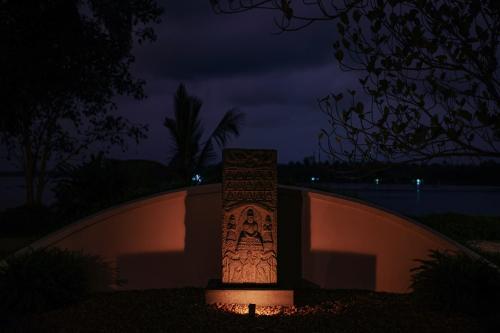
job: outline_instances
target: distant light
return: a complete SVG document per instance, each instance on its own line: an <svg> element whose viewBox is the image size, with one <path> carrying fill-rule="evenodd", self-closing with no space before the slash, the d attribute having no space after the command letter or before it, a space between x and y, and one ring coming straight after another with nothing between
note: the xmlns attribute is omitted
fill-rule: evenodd
<svg viewBox="0 0 500 333"><path fill-rule="evenodd" d="M380 182L380 179L379 178L375 178L375 183L377 186Z"/></svg>
<svg viewBox="0 0 500 333"><path fill-rule="evenodd" d="M423 180L418 178L416 180L416 185L419 186L423 183Z"/></svg>
<svg viewBox="0 0 500 333"><path fill-rule="evenodd" d="M320 180L320 178L318 177L313 177L315 176L311 177L311 182L315 182Z"/></svg>
<svg viewBox="0 0 500 333"><path fill-rule="evenodd" d="M203 183L202 182L203 180L201 176L202 175L196 174L192 177L192 181L197 184Z"/></svg>

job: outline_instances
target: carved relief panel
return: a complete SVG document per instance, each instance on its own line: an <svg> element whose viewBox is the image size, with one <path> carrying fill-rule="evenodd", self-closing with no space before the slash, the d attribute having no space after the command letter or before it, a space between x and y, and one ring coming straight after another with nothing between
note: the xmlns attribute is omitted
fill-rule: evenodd
<svg viewBox="0 0 500 333"><path fill-rule="evenodd" d="M277 283L277 212L276 150L254 150L226 149L224 153L223 188L222 260L222 283Z"/></svg>

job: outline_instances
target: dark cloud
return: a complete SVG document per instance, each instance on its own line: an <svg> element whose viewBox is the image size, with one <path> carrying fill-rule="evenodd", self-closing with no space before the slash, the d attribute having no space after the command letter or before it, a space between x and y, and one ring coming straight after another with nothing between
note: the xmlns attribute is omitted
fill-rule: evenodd
<svg viewBox="0 0 500 333"><path fill-rule="evenodd" d="M178 21L185 22L190 20L199 22L205 20L209 15L213 13L209 0L205 1L206 0L191 1L193 0L164 0L159 2L162 7L163 7L164 11L163 21L166 22Z"/></svg>
<svg viewBox="0 0 500 333"><path fill-rule="evenodd" d="M169 145L168 131L163 127L164 117L173 115L172 97L179 83L184 81L189 92L201 98L204 104L201 113L204 125L208 134L228 109L236 107L247 115L240 137L231 142L231 147L279 149L279 161L300 160L306 155L310 155L317 147L317 136L326 119L318 110L316 100L351 83L351 77L340 71L335 64L330 46L334 36L332 27L326 24L313 26L302 31L277 35L271 33L277 31L272 22L272 17L264 12L256 12L234 15L214 15L207 2L200 6L195 6L192 1L172 2L165 4L166 13L163 24L157 28L158 42L138 49L136 73L147 81L148 100L139 102L124 99L120 101L120 111L133 121L147 123L150 128L148 139L134 150L133 146L125 155L136 154L135 158L149 158L166 162Z"/></svg>
<svg viewBox="0 0 500 333"><path fill-rule="evenodd" d="M217 77L185 81L189 93L200 97L203 101L201 116L208 135L226 111L235 106L247 115L240 137L231 142L232 147L260 148L271 147L279 150L280 161L301 160L305 155L309 155L316 149L319 130L326 125L326 119L317 108L316 99L334 91L342 90L355 82L332 63L306 69L297 69L293 71L260 73L249 76ZM173 116L172 98L179 81L163 78L148 78L149 97L146 101L136 102L126 100L120 101L120 111L135 122L147 122L150 128L149 137L136 151L139 157L155 159L166 163L169 140L167 130L162 126L165 116Z"/></svg>
<svg viewBox="0 0 500 333"><path fill-rule="evenodd" d="M232 103L239 106L250 106L255 107L269 105L281 106L284 107L289 106L316 107L316 100L326 95L333 90L340 89L349 82L345 78L345 74L332 64L301 69L297 69L293 71L285 71L265 73L258 75L237 77L224 80L226 87L226 99Z"/></svg>
<svg viewBox="0 0 500 333"><path fill-rule="evenodd" d="M334 36L333 30L324 25L318 25L294 33L272 34L277 31L272 22L272 16L263 12L252 12L235 15L217 15L211 11L208 1L199 6L191 4L165 5L166 12L163 24L158 29L158 42L137 50L138 58L144 58L137 71L150 73L155 76L181 80L244 75L273 71L283 71L322 65L333 60L333 53L330 46Z"/></svg>

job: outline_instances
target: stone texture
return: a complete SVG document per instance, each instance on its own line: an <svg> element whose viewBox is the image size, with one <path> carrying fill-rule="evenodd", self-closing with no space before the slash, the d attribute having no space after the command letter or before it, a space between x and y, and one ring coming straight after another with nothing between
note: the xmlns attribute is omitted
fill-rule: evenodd
<svg viewBox="0 0 500 333"><path fill-rule="evenodd" d="M276 167L277 155L275 150L261 150L225 149L223 156L223 212L222 235L222 283L233 283L272 284L277 282L277 172Z"/></svg>
<svg viewBox="0 0 500 333"><path fill-rule="evenodd" d="M283 306L294 306L294 290L258 289L212 289L205 292L205 300L207 304L255 304L259 306L274 306L278 305Z"/></svg>

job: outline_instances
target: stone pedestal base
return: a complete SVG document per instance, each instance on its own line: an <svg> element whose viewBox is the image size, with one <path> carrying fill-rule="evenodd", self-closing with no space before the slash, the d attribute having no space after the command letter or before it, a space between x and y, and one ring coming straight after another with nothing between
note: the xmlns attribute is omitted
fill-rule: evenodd
<svg viewBox="0 0 500 333"><path fill-rule="evenodd" d="M205 302L208 304L243 304L241 305L255 304L261 306L293 306L295 293L293 289L283 288L276 284L225 284L218 280L210 280L206 289L205 290Z"/></svg>
<svg viewBox="0 0 500 333"><path fill-rule="evenodd" d="M242 304L246 305L251 304L255 304L261 306L294 306L294 290L262 289L205 289L205 302L208 304L213 304L217 303L224 304Z"/></svg>

